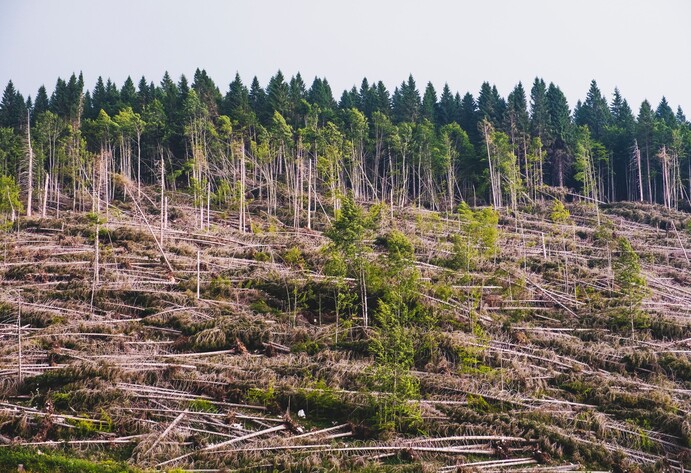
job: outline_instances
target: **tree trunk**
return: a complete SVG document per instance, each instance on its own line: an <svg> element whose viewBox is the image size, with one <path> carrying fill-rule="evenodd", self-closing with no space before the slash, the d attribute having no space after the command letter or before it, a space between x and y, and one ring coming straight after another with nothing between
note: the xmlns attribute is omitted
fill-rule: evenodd
<svg viewBox="0 0 691 473"><path fill-rule="evenodd" d="M31 112L27 111L27 138L29 157L29 161L27 185L27 201L26 216L31 218L32 214L32 205L33 183L33 151L31 142L30 127L30 113Z"/></svg>
<svg viewBox="0 0 691 473"><path fill-rule="evenodd" d="M163 243L163 234L165 211L164 209L165 205L165 198L164 194L165 190L165 167L162 150L161 151L161 189L160 204L161 208L160 227L160 238L159 240L162 246Z"/></svg>

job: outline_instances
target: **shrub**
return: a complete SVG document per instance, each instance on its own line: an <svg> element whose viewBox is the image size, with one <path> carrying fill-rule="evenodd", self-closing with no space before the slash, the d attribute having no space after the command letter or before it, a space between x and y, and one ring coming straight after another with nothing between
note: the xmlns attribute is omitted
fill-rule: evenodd
<svg viewBox="0 0 691 473"><path fill-rule="evenodd" d="M555 223L568 223L570 220L570 212L565 207L563 203L559 200L555 200L550 213L550 219Z"/></svg>

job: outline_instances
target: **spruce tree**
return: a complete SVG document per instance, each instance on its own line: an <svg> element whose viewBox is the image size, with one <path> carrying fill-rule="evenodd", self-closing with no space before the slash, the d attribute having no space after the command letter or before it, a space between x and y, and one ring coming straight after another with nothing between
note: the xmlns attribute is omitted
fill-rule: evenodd
<svg viewBox="0 0 691 473"><path fill-rule="evenodd" d="M49 99L46 90L45 86L41 85L39 88L34 101L33 110L33 115L37 116L49 110Z"/></svg>
<svg viewBox="0 0 691 473"><path fill-rule="evenodd" d="M446 82L439 100L438 111L438 123L442 126L449 124L457 120L456 116L457 112L454 101L454 98L447 83Z"/></svg>
<svg viewBox="0 0 691 473"><path fill-rule="evenodd" d="M0 127L7 127L17 129L19 129L22 118L26 121L25 117L19 117L24 106L25 107L23 98L21 96L16 90L12 81L10 80L4 90L0 104Z"/></svg>
<svg viewBox="0 0 691 473"><path fill-rule="evenodd" d="M421 117L428 120L433 124L437 125L437 109L438 105L437 100L437 95L433 85L431 82L428 82L423 97L420 112Z"/></svg>

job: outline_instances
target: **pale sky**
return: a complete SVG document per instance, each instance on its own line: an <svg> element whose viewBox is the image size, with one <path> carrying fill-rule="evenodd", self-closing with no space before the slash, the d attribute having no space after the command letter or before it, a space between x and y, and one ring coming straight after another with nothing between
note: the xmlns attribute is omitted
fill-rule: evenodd
<svg viewBox="0 0 691 473"><path fill-rule="evenodd" d="M484 80L496 85L504 98L520 80L528 91L536 75L563 88L572 109L578 99L584 98L593 77L609 100L616 85L636 112L645 97L656 107L664 94L674 109L680 104L691 118L691 6L690 0L342 0L109 0L0 0L0 87L4 88L10 78L21 93L33 96L43 83L51 94L58 76L66 78L73 72L83 71L87 89L92 89L98 76L109 77L120 87L129 74L136 83L142 75L158 84L167 69L176 82L183 72L191 82L196 67L205 69L224 94L237 70L247 86L255 74L263 87L279 68L288 78L299 71L309 87L315 75L328 78L337 101L343 89L358 85L365 76L371 81L382 80L391 91L412 73L421 92L430 80L439 94L446 81L454 92L477 94Z"/></svg>

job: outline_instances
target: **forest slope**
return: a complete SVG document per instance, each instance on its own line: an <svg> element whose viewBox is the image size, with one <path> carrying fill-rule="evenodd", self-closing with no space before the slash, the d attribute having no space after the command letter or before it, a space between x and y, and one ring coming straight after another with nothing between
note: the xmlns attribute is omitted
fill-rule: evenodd
<svg viewBox="0 0 691 473"><path fill-rule="evenodd" d="M21 218L2 238L0 273L0 380L0 464L9 469L22 448L53 448L69 456L127 461L136 468L326 470L456 471L457 467L491 471L513 467L522 471L567 471L589 468L623 471L682 471L691 467L691 264L688 214L648 204L619 203L597 208L581 202L540 201L512 212L462 207L452 213L373 204L364 208L346 196L337 217L314 213L311 230L296 228L250 203L243 232L236 212L211 208L200 231L191 195L170 191L167 226L161 224L156 188L144 187L138 200L131 191L99 214L50 211L45 219Z"/></svg>

